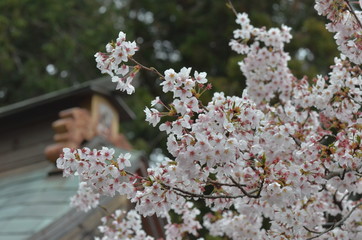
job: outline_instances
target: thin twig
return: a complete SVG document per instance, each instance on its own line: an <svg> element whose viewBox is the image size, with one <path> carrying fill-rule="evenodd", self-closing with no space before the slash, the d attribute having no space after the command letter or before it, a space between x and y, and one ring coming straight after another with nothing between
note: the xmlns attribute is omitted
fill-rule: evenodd
<svg viewBox="0 0 362 240"><path fill-rule="evenodd" d="M337 176L341 178L344 177L342 176L348 172L355 171L357 172L358 171L362 168L362 164L361 164L355 169L349 168L343 169L339 171L334 171L327 173L329 174L325 176L324 179L328 180L332 178Z"/></svg>
<svg viewBox="0 0 362 240"><path fill-rule="evenodd" d="M147 67L137 61L132 57L129 57L130 60L137 65L144 69L155 73L162 79L164 79L164 75L161 74L156 68L152 67Z"/></svg>
<svg viewBox="0 0 362 240"><path fill-rule="evenodd" d="M106 207L102 206L103 205L98 205L98 207L104 211L107 215L111 215L111 214Z"/></svg>
<svg viewBox="0 0 362 240"><path fill-rule="evenodd" d="M139 179L147 179L145 177L135 174L125 170L123 170L126 174Z"/></svg>
<svg viewBox="0 0 362 240"><path fill-rule="evenodd" d="M247 186L244 184L240 184L237 185L229 183L222 183L214 180L210 180L210 179L206 181L206 184L210 183L210 184L218 186L223 186L234 187L238 187L239 189L239 186L238 185L245 187Z"/></svg>
<svg viewBox="0 0 362 240"><path fill-rule="evenodd" d="M208 199L218 199L225 198L229 199L234 198L242 198L246 196L244 195L211 195L197 194L193 193L177 188L170 188L170 190L175 190L184 194L186 194L190 197L194 197Z"/></svg>
<svg viewBox="0 0 362 240"><path fill-rule="evenodd" d="M309 108L308 110L308 114L305 120L303 121L302 126L304 126L306 124L310 117L310 112L311 112Z"/></svg>
<svg viewBox="0 0 362 240"><path fill-rule="evenodd" d="M232 10L235 15L236 16L237 16L237 12L231 0L227 0L227 6Z"/></svg>
<svg viewBox="0 0 362 240"><path fill-rule="evenodd" d="M358 25L359 25L359 26L362 31L362 24L355 12L350 4L348 0L345 0L345 2L348 6L350 13L354 16L356 20Z"/></svg>
<svg viewBox="0 0 362 240"><path fill-rule="evenodd" d="M258 198L260 198L262 189L264 184L264 181L266 180L262 179L262 181L259 187L259 189L255 197Z"/></svg>
<svg viewBox="0 0 362 240"><path fill-rule="evenodd" d="M326 230L322 232L319 232L311 230L304 226L305 229L310 232L313 233L317 234L318 235L309 238L306 240L311 240L319 237L331 231L337 227L338 227L342 226L344 222L348 219L355 210L361 206L362 206L362 202L360 202L360 203L353 207L351 211L343 218L339 221L335 223L332 223L331 227Z"/></svg>
<svg viewBox="0 0 362 240"><path fill-rule="evenodd" d="M221 199L221 198L225 199L238 198L242 198L246 196L244 195L208 195L192 193L182 189L175 187L171 187L167 185L163 184L162 185L163 187L169 190L173 190L176 194L186 197L196 198L207 199Z"/></svg>
<svg viewBox="0 0 362 240"><path fill-rule="evenodd" d="M317 234L318 235L309 238L306 240L311 240L317 238L326 233L334 229L335 225L335 223L333 223L330 228L329 228L326 230L322 232L315 231L311 230L304 226L305 229L310 232L313 233Z"/></svg>
<svg viewBox="0 0 362 240"><path fill-rule="evenodd" d="M289 135L294 141L297 145L299 147L301 147L301 141L294 137L293 135L289 134Z"/></svg>
<svg viewBox="0 0 362 240"><path fill-rule="evenodd" d="M243 185L238 184L231 176L230 178L231 180L243 193L244 194L248 197L251 198L258 198L260 197L261 189L263 185L263 182L265 181L262 181L260 188L257 189L251 192L247 192L242 186ZM257 192L257 195L251 195L256 192Z"/></svg>

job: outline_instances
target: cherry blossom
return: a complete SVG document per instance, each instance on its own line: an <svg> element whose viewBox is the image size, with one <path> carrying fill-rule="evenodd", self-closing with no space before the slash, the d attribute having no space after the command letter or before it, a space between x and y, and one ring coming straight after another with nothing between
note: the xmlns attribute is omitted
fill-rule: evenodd
<svg viewBox="0 0 362 240"><path fill-rule="evenodd" d="M129 94L132 94L135 90L131 83L135 76L138 71L138 67L134 68L131 72L129 66L123 63L128 62L128 59L132 57L138 49L138 48L135 42L126 41L126 33L120 32L116 42L108 43L106 47L106 53L99 52L95 54L97 64L97 68L101 70L102 73L106 73L111 76L113 82L117 82L117 90L125 91ZM121 75L122 77L118 76Z"/></svg>
<svg viewBox="0 0 362 240"><path fill-rule="evenodd" d="M356 64L362 64L362 27L361 23L362 15L360 11L354 11L348 1L344 0L316 0L315 8L319 14L327 17L331 22L325 26L331 32L337 33L335 35L336 42L341 53L348 57L350 61Z"/></svg>
<svg viewBox="0 0 362 240"><path fill-rule="evenodd" d="M153 240L153 237L149 236L142 230L141 217L136 211L132 210L127 213L127 215L125 211L118 210L108 217L104 217L100 220L102 220L103 225L98 227L100 232L104 234L102 238L95 237L96 240L106 240L121 239L144 240Z"/></svg>
<svg viewBox="0 0 362 240"><path fill-rule="evenodd" d="M131 156L131 154L129 153L124 154L123 156L122 152L117 159L118 168L119 170L123 170L126 167L130 167L131 165L130 160L129 160Z"/></svg>
<svg viewBox="0 0 362 240"><path fill-rule="evenodd" d="M79 185L79 189L76 195L71 198L70 201L71 206L78 209L79 210L86 212L95 207L98 206L99 202L100 194L98 193L94 193L92 188L88 186L86 182L81 182Z"/></svg>
<svg viewBox="0 0 362 240"><path fill-rule="evenodd" d="M156 166L148 168L146 176L139 176L126 170L131 164L131 154L127 153L115 157L113 149L65 149L57 161L57 167L63 170L63 176L78 175L82 183L81 189L71 203L85 210L94 207L99 195L125 195L136 207L127 214L119 211L104 219L100 230L104 235L103 239L154 239L141 230L140 215L149 216L154 214L167 220L165 231L166 239L181 239L189 234L198 237L200 228L208 229L210 235L238 239L362 239L361 217L362 213L361 143L362 135L362 100L361 37L360 12L353 10L347 1L337 0L316 1L315 9L331 21L326 28L336 33L335 38L342 54L336 58L329 74L325 76L319 75L312 79L297 79L288 68L289 54L284 51L284 45L291 41L290 28L286 26L268 29L254 27L246 13L236 13L237 28L230 43L231 49L245 56L239 64L247 82L247 88L238 96L227 96L223 93L215 93L209 103L203 102L201 96L211 89L206 73L195 71L189 67L184 67L179 70L168 69L162 74L137 62L132 56L138 49L134 42L126 42L124 33L120 33L117 41L106 46L107 54L96 53L96 62L101 71L112 76L112 80L118 83L117 88L130 93L135 92L131 82L135 73L143 69L154 72L161 80L160 86L165 94L170 94L174 98L166 105L159 96L151 102L151 108L145 107L146 121L167 134L167 148L170 156ZM199 200L210 210L203 213L189 200ZM180 221L173 221L171 213L179 216ZM131 69L126 63L132 62L136 65Z"/></svg>

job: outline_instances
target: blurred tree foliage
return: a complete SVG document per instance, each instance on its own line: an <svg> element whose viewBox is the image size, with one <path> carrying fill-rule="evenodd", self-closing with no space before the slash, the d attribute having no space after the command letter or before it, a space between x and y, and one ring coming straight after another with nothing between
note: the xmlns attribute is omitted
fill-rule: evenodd
<svg viewBox="0 0 362 240"><path fill-rule="evenodd" d="M101 4L95 1L77 0L64 0L60 1L46 0L39 1L27 0L1 0L0 5L0 44L2 48L0 52L0 106L75 84L99 76L98 71L95 67L93 55L96 50L101 48L114 35L117 19L113 15L100 14Z"/></svg>
<svg viewBox="0 0 362 240"><path fill-rule="evenodd" d="M237 64L242 58L231 51L228 44L234 30L237 26L232 11L227 8L224 0L207 1L193 0L100 0L96 1L76 0L64 0L60 1L48 0L0 0L0 44L2 48L0 52L0 106L99 77L101 73L96 69L93 54L98 51L104 51L105 44L116 37L119 30L126 32L129 40L136 39L141 49L135 58L146 65L155 67L161 71L172 67L177 70L183 66L192 66L194 70L207 72L209 80L213 83L214 90L239 95L244 87L244 80ZM236 10L248 12L254 25L271 27L285 24L292 27L294 37L287 48L293 59L289 65L297 77L305 75L314 76L318 73L327 73L334 56L338 56L332 35L325 31L324 19L319 18L313 8L314 0L276 0L272 1L258 0L251 1L243 0L233 0ZM126 98L137 115L138 120L125 125L124 129L134 129L127 133L139 148L150 150L159 145L162 136L155 130L144 123L143 109L154 97L162 94L154 75L142 72L135 95Z"/></svg>

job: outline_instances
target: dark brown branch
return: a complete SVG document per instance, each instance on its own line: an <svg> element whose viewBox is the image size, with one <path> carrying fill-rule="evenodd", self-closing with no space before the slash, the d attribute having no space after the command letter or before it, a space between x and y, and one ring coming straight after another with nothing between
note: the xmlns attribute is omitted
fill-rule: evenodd
<svg viewBox="0 0 362 240"><path fill-rule="evenodd" d="M334 229L335 225L335 223L333 223L330 228L329 228L326 230L322 232L315 231L311 230L304 226L303 227L308 231L312 233L314 233L318 235L309 238L306 240L311 240L317 238L326 233Z"/></svg>
<svg viewBox="0 0 362 240"><path fill-rule="evenodd" d="M356 14L354 10L350 4L348 0L345 0L345 2L348 6L349 9L348 9L351 14L353 15L356 20L358 25L359 25L359 26L362 31L362 25L360 20Z"/></svg>
<svg viewBox="0 0 362 240"><path fill-rule="evenodd" d="M221 198L225 199L229 199L242 198L246 196L250 197L251 198L259 198L260 196L261 188L259 189L254 190L250 192L247 192L243 189L245 195L210 195L198 194L190 192L187 191L176 187L172 187L162 183L161 184L165 189L170 190L174 190L175 193L181 196L186 197L194 198L211 199L221 199ZM216 181L212 180L207 181L212 184L217 185L242 188L242 186L246 187L246 185L235 183L237 184L220 183ZM146 180L148 178L140 176L127 171L125 171L126 174L133 177L140 179ZM257 193L257 195L255 196L251 194Z"/></svg>
<svg viewBox="0 0 362 240"><path fill-rule="evenodd" d="M340 201L338 200L337 199L337 191L338 193L337 189L333 195L333 203L338 207L340 211L343 211L343 203L342 205L343 197Z"/></svg>
<svg viewBox="0 0 362 240"><path fill-rule="evenodd" d="M301 141L296 138L290 134L289 135L294 141L297 145L299 147L301 147Z"/></svg>
<svg viewBox="0 0 362 240"><path fill-rule="evenodd" d="M311 111L312 110L308 109L308 114L305 120L303 121L302 126L304 126L306 124L310 117L310 113Z"/></svg>
<svg viewBox="0 0 362 240"><path fill-rule="evenodd" d="M217 186L222 186L235 187L239 188L239 185L245 187L247 186L244 184L239 184L237 185L229 183L223 183L213 180L209 180L211 179L207 180L206 184L209 184L207 183Z"/></svg>
<svg viewBox="0 0 362 240"><path fill-rule="evenodd" d="M262 181L260 185L259 189L256 195L256 198L260 198L262 189L264 184L264 179L262 179Z"/></svg>
<svg viewBox="0 0 362 240"><path fill-rule="evenodd" d="M319 237L331 231L337 227L339 227L343 225L345 221L349 218L354 211L361 206L362 206L362 202L360 202L360 203L353 207L351 211L343 218L339 221L335 223L331 223L331 227L326 230L322 232L315 231L311 230L304 226L305 229L310 232L313 233L317 234L318 235L309 238L306 240L311 240Z"/></svg>
<svg viewBox="0 0 362 240"><path fill-rule="evenodd" d="M170 190L173 190L178 192L182 194L179 194L185 197L199 198L206 199L219 199L223 198L225 199L238 198L242 198L246 196L244 195L209 195L197 194L186 191L179 188L174 187L170 187L166 185L162 185L166 188Z"/></svg>
<svg viewBox="0 0 362 240"><path fill-rule="evenodd" d="M329 172L324 178L328 180L332 178L337 176L341 178L345 175L345 173L353 171L358 171L362 168L362 164L361 164L355 169L350 168L339 170L341 171L337 171Z"/></svg>
<svg viewBox="0 0 362 240"><path fill-rule="evenodd" d="M251 192L247 192L243 187L243 186L237 183L236 180L234 180L231 176L230 178L231 180L242 192L246 196L250 198L260 198L260 195L261 191L264 181L264 180L262 181L261 186L257 189ZM257 194L255 195L251 195L254 193L257 192Z"/></svg>

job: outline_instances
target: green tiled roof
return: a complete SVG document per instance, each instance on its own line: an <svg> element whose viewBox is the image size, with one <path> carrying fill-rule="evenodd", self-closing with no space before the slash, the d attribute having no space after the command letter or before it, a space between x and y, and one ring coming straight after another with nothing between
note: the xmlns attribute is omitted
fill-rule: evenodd
<svg viewBox="0 0 362 240"><path fill-rule="evenodd" d="M12 172L7 172L0 175L0 239L5 240L42 239L46 240L55 239L69 239L63 237L69 232L74 232L74 228L79 227L86 219L97 219L92 222L98 221L101 216L102 210L96 209L87 213L79 212L71 208L69 204L69 200L76 192L78 188L78 178L63 178L61 174L48 176L48 173L56 168L53 164L46 162L42 162L23 169L19 169ZM138 168L141 156L141 152L132 152L132 167L128 170L134 172ZM128 204L122 200L105 198L101 204L118 204L116 208L122 205L126 208ZM117 154L124 151L117 148ZM94 218L95 213L98 217Z"/></svg>
<svg viewBox="0 0 362 240"><path fill-rule="evenodd" d="M70 210L69 203L69 198L75 194L78 188L78 179L74 178L64 178L60 175L54 176L48 176L48 172L55 168L51 163L37 164L37 168L23 172L16 172L9 176L1 177L0 182L0 240L27 239L64 215Z"/></svg>

